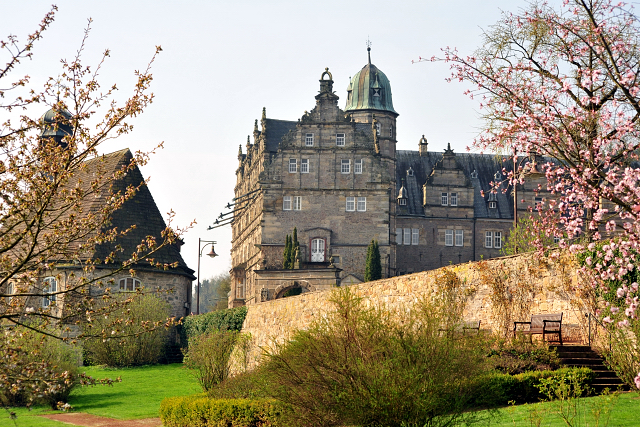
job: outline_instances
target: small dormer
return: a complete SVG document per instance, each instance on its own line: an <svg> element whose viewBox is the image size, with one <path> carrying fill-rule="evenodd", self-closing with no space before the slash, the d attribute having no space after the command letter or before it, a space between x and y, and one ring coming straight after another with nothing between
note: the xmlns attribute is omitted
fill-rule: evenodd
<svg viewBox="0 0 640 427"><path fill-rule="evenodd" d="M474 169L471 173L470 176L472 179L476 179L478 178L478 174L477 170Z"/></svg>
<svg viewBox="0 0 640 427"><path fill-rule="evenodd" d="M410 168L406 171L407 176L409 177L413 177L414 175L414 169L413 171L412 167L408 167Z"/></svg>
<svg viewBox="0 0 640 427"><path fill-rule="evenodd" d="M496 193L492 192L489 192L488 197L488 201L487 199L489 209L497 209L497 200Z"/></svg>
<svg viewBox="0 0 640 427"><path fill-rule="evenodd" d="M404 179L402 179L401 183L401 187L398 193L397 200L398 206L406 206L407 204L408 197L407 196L407 191L404 185Z"/></svg>

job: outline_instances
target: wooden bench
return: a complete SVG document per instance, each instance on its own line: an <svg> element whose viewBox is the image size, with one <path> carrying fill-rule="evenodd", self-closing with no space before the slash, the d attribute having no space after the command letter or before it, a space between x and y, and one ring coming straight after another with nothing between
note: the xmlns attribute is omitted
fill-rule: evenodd
<svg viewBox="0 0 640 427"><path fill-rule="evenodd" d="M476 331L476 333L479 333L480 328L481 320L475 320L471 321L466 321L462 322L461 327L461 328L464 334L468 331L466 330Z"/></svg>
<svg viewBox="0 0 640 427"><path fill-rule="evenodd" d="M557 335L560 343L562 346L562 321L563 313L548 313L544 314L535 314L531 315L531 321L527 322L514 322L514 338L517 332L530 335L537 334L541 334L543 337L543 342L546 338L546 335ZM529 325L528 329L518 331L518 325Z"/></svg>

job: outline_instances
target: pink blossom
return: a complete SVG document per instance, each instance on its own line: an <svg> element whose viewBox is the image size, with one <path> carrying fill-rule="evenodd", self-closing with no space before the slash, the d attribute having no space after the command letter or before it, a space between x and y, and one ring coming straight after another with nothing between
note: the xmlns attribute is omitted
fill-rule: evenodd
<svg viewBox="0 0 640 427"><path fill-rule="evenodd" d="M639 374L635 377L634 381L637 388L640 389L640 373L637 373Z"/></svg>

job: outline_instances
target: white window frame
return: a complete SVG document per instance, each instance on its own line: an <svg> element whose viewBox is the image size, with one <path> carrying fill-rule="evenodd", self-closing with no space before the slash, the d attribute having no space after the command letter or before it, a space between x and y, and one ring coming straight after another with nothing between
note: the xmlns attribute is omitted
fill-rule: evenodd
<svg viewBox="0 0 640 427"><path fill-rule="evenodd" d="M132 277L129 277L125 278L119 279L118 286L119 291L124 292L126 291L131 292L135 291L137 289L142 287L141 281L139 279ZM127 289L127 281L131 281L132 289Z"/></svg>
<svg viewBox="0 0 640 427"><path fill-rule="evenodd" d="M399 198L401 199L398 199L398 204L401 206L406 206L407 204L407 199L403 198Z"/></svg>
<svg viewBox="0 0 640 427"><path fill-rule="evenodd" d="M404 228L403 244L406 245L410 245L411 243L411 229L409 228Z"/></svg>
<svg viewBox="0 0 640 427"><path fill-rule="evenodd" d="M447 206L448 204L448 193L442 192L441 195L441 205L443 206Z"/></svg>
<svg viewBox="0 0 640 427"><path fill-rule="evenodd" d="M499 249L502 247L502 234L500 231L496 231L495 233L494 231L494 248Z"/></svg>
<svg viewBox="0 0 640 427"><path fill-rule="evenodd" d="M366 210L366 197L357 197L357 203L356 210L360 212L365 212Z"/></svg>
<svg viewBox="0 0 640 427"><path fill-rule="evenodd" d="M305 146L309 147L314 145L314 134L312 133L306 133L305 138Z"/></svg>
<svg viewBox="0 0 640 427"><path fill-rule="evenodd" d="M396 228L396 244L401 245L402 243L403 233L403 229L401 228Z"/></svg>
<svg viewBox="0 0 640 427"><path fill-rule="evenodd" d="M464 245L464 230L455 230L455 246L459 246L460 247Z"/></svg>
<svg viewBox="0 0 640 427"><path fill-rule="evenodd" d="M284 196L283 199L283 210L287 211L292 209L292 200L291 196Z"/></svg>
<svg viewBox="0 0 640 427"><path fill-rule="evenodd" d="M497 202L495 201L489 201L489 209L496 209L497 207Z"/></svg>
<svg viewBox="0 0 640 427"><path fill-rule="evenodd" d="M493 232L490 231L486 231L485 234L485 248L492 248L493 246Z"/></svg>
<svg viewBox="0 0 640 427"><path fill-rule="evenodd" d="M42 290L43 294L48 294L57 292L57 279L51 276L43 279L43 285ZM42 308L48 308L53 301L54 303L57 299L57 295L53 295L49 296L44 296L42 299Z"/></svg>
<svg viewBox="0 0 640 427"><path fill-rule="evenodd" d="M458 198L457 193L453 192L450 195L450 205L453 206L457 206L458 204Z"/></svg>
<svg viewBox="0 0 640 427"><path fill-rule="evenodd" d="M301 159L300 172L301 173L309 173L309 159Z"/></svg>
<svg viewBox="0 0 640 427"><path fill-rule="evenodd" d="M336 136L336 145L339 146L345 146L346 139L345 137L345 133L337 133Z"/></svg>
<svg viewBox="0 0 640 427"><path fill-rule="evenodd" d="M354 173L357 174L362 174L363 170L363 159L356 159L354 162Z"/></svg>
<svg viewBox="0 0 640 427"><path fill-rule="evenodd" d="M411 239L411 244L414 245L418 245L419 243L419 229L415 228L412 228L411 231L412 234Z"/></svg>
<svg viewBox="0 0 640 427"><path fill-rule="evenodd" d="M243 279L239 281L238 282L236 286L236 299L244 299L244 290L245 280Z"/></svg>
<svg viewBox="0 0 640 427"><path fill-rule="evenodd" d="M289 161L289 167L288 169L289 173L296 173L297 171L297 159L290 158Z"/></svg>
<svg viewBox="0 0 640 427"><path fill-rule="evenodd" d="M349 174L351 169L350 167L351 165L351 160L349 159L342 159L341 162L341 173L344 174Z"/></svg>
<svg viewBox="0 0 640 427"><path fill-rule="evenodd" d="M445 246L453 246L453 230L451 229L446 229L445 232Z"/></svg>
<svg viewBox="0 0 640 427"><path fill-rule="evenodd" d="M301 210L301 196L294 196L293 199L293 210L297 210L297 211Z"/></svg>
<svg viewBox="0 0 640 427"><path fill-rule="evenodd" d="M354 212L356 203L355 201L355 197L346 197L346 211L349 212Z"/></svg>

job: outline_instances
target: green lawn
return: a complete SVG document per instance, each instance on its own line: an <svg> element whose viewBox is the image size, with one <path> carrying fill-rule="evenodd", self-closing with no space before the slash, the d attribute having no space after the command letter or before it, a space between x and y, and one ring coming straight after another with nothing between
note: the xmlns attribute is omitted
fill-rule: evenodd
<svg viewBox="0 0 640 427"><path fill-rule="evenodd" d="M596 425L593 412L606 407L606 396L599 396L587 398L577 399L577 406L580 416L575 418L571 425L575 427L603 427L607 425L611 427L635 427L640 426L640 398L637 392L621 393L618 400L614 400L608 425L604 416L600 418L600 423ZM498 411L498 416L492 419L489 426L494 427L521 427L537 426L544 427L566 427L567 425L557 413L559 408L559 401L525 405L520 405L507 408L503 408ZM536 421L541 421L538 425Z"/></svg>
<svg viewBox="0 0 640 427"><path fill-rule="evenodd" d="M194 394L202 391L196 379L180 363L170 365L158 365L133 368L114 369L95 367L85 367L84 372L95 378L122 378L122 382L110 386L80 387L74 390L70 398L70 403L75 411L88 413L100 416L121 419L133 419L158 417L160 402L167 397ZM52 413L48 408L38 407L31 411L21 408L13 409L18 416L16 424L20 427L60 427L69 425L47 420L37 416L44 413ZM0 426L10 426L14 425L5 409L0 415Z"/></svg>

